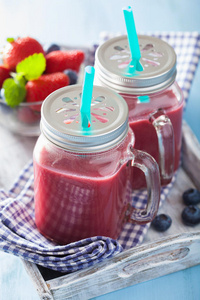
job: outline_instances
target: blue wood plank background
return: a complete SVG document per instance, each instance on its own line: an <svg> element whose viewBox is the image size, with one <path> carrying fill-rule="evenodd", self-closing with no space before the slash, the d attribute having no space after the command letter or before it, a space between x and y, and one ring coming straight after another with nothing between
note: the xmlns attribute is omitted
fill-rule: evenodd
<svg viewBox="0 0 200 300"><path fill-rule="evenodd" d="M100 31L121 32L125 32L125 26L122 11L122 7L129 5L133 6L137 31L196 31L200 32L200 0L137 0L133 1L121 0L73 0L75 1L67 0L17 0L0 0L0 26L1 30L0 39L0 45L4 44L7 37L25 36L28 35L37 38L41 43L46 44L53 42L71 45L89 45L98 42ZM200 286L199 282L200 274L200 265L195 267L153 280L99 297L94 298L100 300L124 299L173 300L196 300L200 299ZM20 260L14 256L0 252L0 299L5 300L35 300L39 299L35 289ZM200 78L200 68L198 68L184 117L200 141L200 94L199 90Z"/></svg>

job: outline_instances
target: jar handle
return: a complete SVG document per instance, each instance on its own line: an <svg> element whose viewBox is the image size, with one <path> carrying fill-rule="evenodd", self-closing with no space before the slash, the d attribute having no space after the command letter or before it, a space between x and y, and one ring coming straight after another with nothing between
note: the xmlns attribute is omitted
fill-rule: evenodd
<svg viewBox="0 0 200 300"><path fill-rule="evenodd" d="M161 184L165 185L169 183L171 180L173 176L174 170L174 157L175 153L174 144L174 134L173 127L171 121L167 115L165 113L163 109L159 109L150 115L149 121L151 122L154 127L156 131L158 140L159 156L159 164L161 180Z"/></svg>
<svg viewBox="0 0 200 300"><path fill-rule="evenodd" d="M156 215L159 207L160 197L160 178L158 165L152 156L145 152L130 147L132 154L131 166L139 168L144 174L146 179L147 189L147 205L145 209L141 209L133 208L131 215L128 221L133 223L144 224L152 221Z"/></svg>

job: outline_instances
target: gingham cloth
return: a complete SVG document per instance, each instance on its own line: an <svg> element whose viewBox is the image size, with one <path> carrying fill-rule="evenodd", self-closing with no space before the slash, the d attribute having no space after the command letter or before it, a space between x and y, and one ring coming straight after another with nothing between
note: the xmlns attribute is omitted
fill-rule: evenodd
<svg viewBox="0 0 200 300"><path fill-rule="evenodd" d="M24 169L15 183L12 189L8 192L0 189L0 249L7 253L11 253L24 259L50 269L67 273L88 267L94 264L119 253L122 251L122 246L115 240L105 237L93 237L82 240L63 246L57 245L47 239L39 233L35 224L34 217L34 205L33 164L31 161Z"/></svg>
<svg viewBox="0 0 200 300"><path fill-rule="evenodd" d="M11 253L24 259L50 269L66 273L73 272L93 265L105 259L112 257L124 250L136 246L142 242L150 224L142 225L125 224L120 236L117 241L111 239L106 237L94 237L86 239L63 246L58 245L48 240L39 233L35 224L34 217L34 201L33 178L33 166L31 161L20 174L12 189L8 192L0 189L0 249L6 252ZM191 85L199 59L200 53L200 36L196 33L167 33L169 34L158 35L170 43L174 43L174 47L178 53L178 81L183 90L185 97L188 97ZM147 194L146 190L139 190L132 193L132 206L139 208L144 208L146 204ZM161 190L161 206L169 192L175 180L175 175L172 182ZM93 63L96 46L89 50L89 55L88 63Z"/></svg>

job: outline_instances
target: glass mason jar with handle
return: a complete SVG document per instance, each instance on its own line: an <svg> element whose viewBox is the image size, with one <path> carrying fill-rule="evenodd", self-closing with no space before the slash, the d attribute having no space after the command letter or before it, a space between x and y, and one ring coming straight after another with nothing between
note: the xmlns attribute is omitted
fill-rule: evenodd
<svg viewBox="0 0 200 300"><path fill-rule="evenodd" d="M62 88L49 95L43 103L41 113L41 134L35 146L33 157L34 165L35 213L36 225L41 233L51 239L63 244L94 236L106 236L117 239L124 223L131 222L142 224L152 221L158 210L160 195L160 186L158 165L150 155L134 149L134 135L128 124L128 106L122 97L110 89L94 86L91 105L91 117L87 127L82 127L82 117L80 111L82 85L75 85ZM143 171L146 177L148 194L146 209L137 209L131 206L132 178L131 174L134 165Z"/></svg>
<svg viewBox="0 0 200 300"><path fill-rule="evenodd" d="M138 35L141 54L140 64L142 68L137 72L131 60L131 56L128 43L127 36L125 35L110 39L97 48L95 59L95 84L106 87L108 87L117 92L126 100L129 108L129 124L135 135L135 148L146 152L153 156L159 165L161 182L162 186L168 184L172 178L179 165L181 145L181 138L182 116L184 101L182 92L175 80L176 76L176 54L172 47L167 43L158 38L142 35ZM136 188L144 187L145 183L144 176L136 170L134 184Z"/></svg>

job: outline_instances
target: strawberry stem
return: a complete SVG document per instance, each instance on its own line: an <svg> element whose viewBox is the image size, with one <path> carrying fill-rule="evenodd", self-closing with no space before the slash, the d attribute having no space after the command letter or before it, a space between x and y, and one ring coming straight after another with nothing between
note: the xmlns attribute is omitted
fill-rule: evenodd
<svg viewBox="0 0 200 300"><path fill-rule="evenodd" d="M7 38L7 42L12 43L16 40L13 38Z"/></svg>

